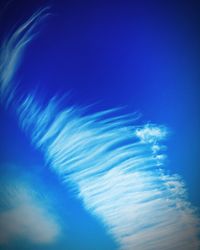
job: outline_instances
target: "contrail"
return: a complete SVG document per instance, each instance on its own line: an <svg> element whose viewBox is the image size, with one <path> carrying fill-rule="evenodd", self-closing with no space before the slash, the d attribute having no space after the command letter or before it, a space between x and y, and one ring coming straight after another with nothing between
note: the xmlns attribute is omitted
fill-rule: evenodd
<svg viewBox="0 0 200 250"><path fill-rule="evenodd" d="M15 73L18 67L25 48L31 40L37 25L47 14L47 9L42 9L36 13L13 33L4 43L1 50L0 63L1 99L3 105L15 112L21 129L27 134L35 148L41 150L48 165L56 174L60 176L63 184L69 183L76 197L81 199L86 209L103 223L106 229L115 240L121 250L155 250L159 249L166 250L198 250L200 245L199 238L199 219L195 210L188 200L184 183L179 175L170 175L166 173L163 167L165 156L162 143L169 133L166 127L153 124L136 125L131 115L117 116L115 110L103 111L89 115L84 114L76 107L67 107L61 111L59 107L59 100L53 97L46 105L42 105L36 94L23 95L15 87Z"/></svg>

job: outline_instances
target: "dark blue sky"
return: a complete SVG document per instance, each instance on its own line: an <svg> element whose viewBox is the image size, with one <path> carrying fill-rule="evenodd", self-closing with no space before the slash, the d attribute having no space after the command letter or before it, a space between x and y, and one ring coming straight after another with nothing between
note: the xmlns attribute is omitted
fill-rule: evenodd
<svg viewBox="0 0 200 250"><path fill-rule="evenodd" d="M167 142L169 159L166 168L172 173L178 173L183 177L189 189L189 196L191 201L198 206L200 206L199 186L200 174L199 168L200 164L199 156L200 152L200 134L199 130L200 124L200 51L199 47L200 41L200 4L196 1L116 1L103 3L102 1L85 2L69 1L50 1L52 15L42 25L41 32L29 47L19 74L24 89L31 89L39 85L40 92L48 97L57 93L62 94L70 91L70 99L67 104L87 105L94 104L93 111L124 106L126 112L140 111L143 116L139 122L150 122L167 125L172 132ZM30 16L37 8L49 3L45 1L23 1L12 1L0 18L0 22L5 24L1 27L1 38L10 27Z"/></svg>

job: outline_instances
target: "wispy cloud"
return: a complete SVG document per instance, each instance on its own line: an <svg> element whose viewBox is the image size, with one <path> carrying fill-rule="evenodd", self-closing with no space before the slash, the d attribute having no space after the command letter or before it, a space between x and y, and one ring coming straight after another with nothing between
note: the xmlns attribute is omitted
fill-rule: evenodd
<svg viewBox="0 0 200 250"><path fill-rule="evenodd" d="M44 108L37 106L33 96L29 96L19 108L19 120L24 130L30 134L33 144L44 152L46 160L56 173L60 175L64 182L70 182L78 195L83 201L86 208L106 225L107 229L119 244L122 249L139 249L146 250L161 249L165 250L172 249L198 249L199 244L198 235L198 218L193 208L187 200L184 184L180 177L176 175L167 175L162 167L163 162L165 158L160 141L164 140L167 135L167 128L150 124L138 126L125 125L124 118L105 118L106 113L87 116L79 116L76 109L67 109L59 113L52 113L53 100ZM29 107L34 107L35 111Z"/></svg>
<svg viewBox="0 0 200 250"><path fill-rule="evenodd" d="M23 24L14 32L7 38L1 46L0 67L0 98L4 100L4 105L9 103L12 98L14 93L13 93L16 87L16 82L14 85L13 79L14 75L17 70L19 65L25 48L31 40L32 40L36 33L33 32L37 25L48 15L47 10L50 8L46 7L41 9L36 12Z"/></svg>
<svg viewBox="0 0 200 250"><path fill-rule="evenodd" d="M12 180L7 180L4 184L2 189L1 200L0 225L1 232L0 239L0 244L11 244L19 239L28 241L37 244L53 243L59 235L60 231L60 226L56 218L53 214L49 212L47 206L45 206L44 202L39 199L34 190L30 187L30 183L25 185L24 183L19 181L15 182L12 177ZM6 204L6 206L2 208L2 204Z"/></svg>
<svg viewBox="0 0 200 250"><path fill-rule="evenodd" d="M81 116L77 107L69 108L59 112L59 108L55 99L51 99L46 106L40 106L37 97L30 94L20 101L15 108L21 128L29 135L33 145L42 151L48 164L54 172L61 176L64 183L70 183L76 194L83 202L86 209L102 221L118 243L120 248L124 250L138 249L143 250L153 250L157 249L168 250L172 249L189 250L199 249L199 220L195 210L187 199L184 184L180 177L176 175L168 175L163 168L164 156L162 142L167 136L167 128L151 124L136 126L127 121L127 117L114 117L114 112L106 111L91 115ZM4 75L11 73L8 68L8 72L4 69Z"/></svg>

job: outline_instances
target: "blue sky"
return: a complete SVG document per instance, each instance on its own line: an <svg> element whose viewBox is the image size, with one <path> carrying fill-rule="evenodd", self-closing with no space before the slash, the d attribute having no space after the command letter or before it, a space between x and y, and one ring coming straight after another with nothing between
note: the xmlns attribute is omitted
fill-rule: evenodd
<svg viewBox="0 0 200 250"><path fill-rule="evenodd" d="M98 110L106 108L125 106L129 112L140 111L143 115L142 120L168 125L173 134L168 140L169 168L174 172L179 172L188 183L192 200L199 204L199 198L196 192L198 188L199 164L198 150L199 146L199 107L198 103L199 95L199 36L198 17L199 5L194 2L164 1L160 3L153 1L148 3L144 1L140 2L94 3L64 2L60 1L52 4L52 16L42 25L39 37L31 44L26 56L22 69L23 75L23 82L30 82L29 86L48 86L49 97L56 92L61 93L70 92L72 103L83 105L97 104L94 109ZM36 0L34 4L26 4L22 2L20 6L22 13L16 13L13 2L12 14L6 13L9 17L21 19L29 15L36 7L41 6L41 2ZM10 18L7 22L12 26Z"/></svg>
<svg viewBox="0 0 200 250"><path fill-rule="evenodd" d="M70 93L69 101L64 101L65 105L72 105L86 106L94 104L91 109L94 112L115 107L124 107L125 112L140 112L142 116L140 122L151 122L167 126L170 130L170 135L166 143L168 158L166 165L167 172L181 174L188 188L189 199L195 206L200 207L200 199L197 191L199 187L199 144L200 138L199 127L200 123L199 86L199 47L200 41L199 24L199 3L183 1L163 1L159 3L155 1L149 1L105 3L99 2L88 3L57 1L52 4L51 15L41 24L41 32L29 46L21 68L18 73L21 90L26 92L35 88L39 89L39 94L47 99L54 94ZM5 116L1 131L2 137L7 138L1 146L3 152L2 157L2 162L11 156L10 161L24 166L31 162L35 172L39 174L41 179L49 180L43 186L51 187L50 196L59 193L54 204L68 220L71 235L75 232L80 238L82 242L90 242L91 246L87 245L87 249L102 249L103 242L110 249L115 249L115 243L106 233L102 225L85 211L80 202L73 199L68 191L60 187L59 180L50 172L40 170L40 166L44 164L42 155L32 148L28 141L17 128L13 129L13 118L6 116L2 111L2 117ZM1 18L5 23L2 32L1 38L10 27L28 17L40 6L47 2L37 1L28 4L24 1L12 2ZM67 199L59 206L63 192ZM79 218L78 228L71 217ZM62 208L70 206L69 214ZM20 141L20 148L15 145L15 141ZM93 232L92 236L87 232ZM13 148L9 147L12 142Z"/></svg>

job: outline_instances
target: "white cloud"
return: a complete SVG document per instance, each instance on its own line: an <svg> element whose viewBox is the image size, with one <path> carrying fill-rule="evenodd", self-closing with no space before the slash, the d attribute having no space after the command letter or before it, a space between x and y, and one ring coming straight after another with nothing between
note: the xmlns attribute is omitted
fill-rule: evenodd
<svg viewBox="0 0 200 250"><path fill-rule="evenodd" d="M59 225L54 215L50 213L45 205L34 197L33 192L30 187L19 184L16 186L9 186L9 190L4 195L9 208L5 210L0 213L0 227L1 231L0 238L0 244L8 244L16 240L23 239L30 242L37 244L42 244L51 243L55 241L59 235L60 231Z"/></svg>
<svg viewBox="0 0 200 250"><path fill-rule="evenodd" d="M108 231L118 243L120 249L129 250L137 249L142 250L153 250L157 249L168 250L174 249L179 250L197 250L200 244L198 236L199 232L199 219L193 207L187 199L184 184L180 177L176 175L167 175L162 168L163 162L166 156L163 152L163 147L160 143L166 136L167 129L156 125L134 126L125 126L125 122L122 118L105 119L98 114L84 117L79 116L76 109L68 109L56 114L52 113L52 100L47 107L35 109L35 113L29 108L37 105L33 96L28 96L19 108L19 122L23 129L28 131L34 145L43 151L47 161L56 173L60 175L65 182L70 182L87 209L104 223ZM54 117L53 123L51 117Z"/></svg>

